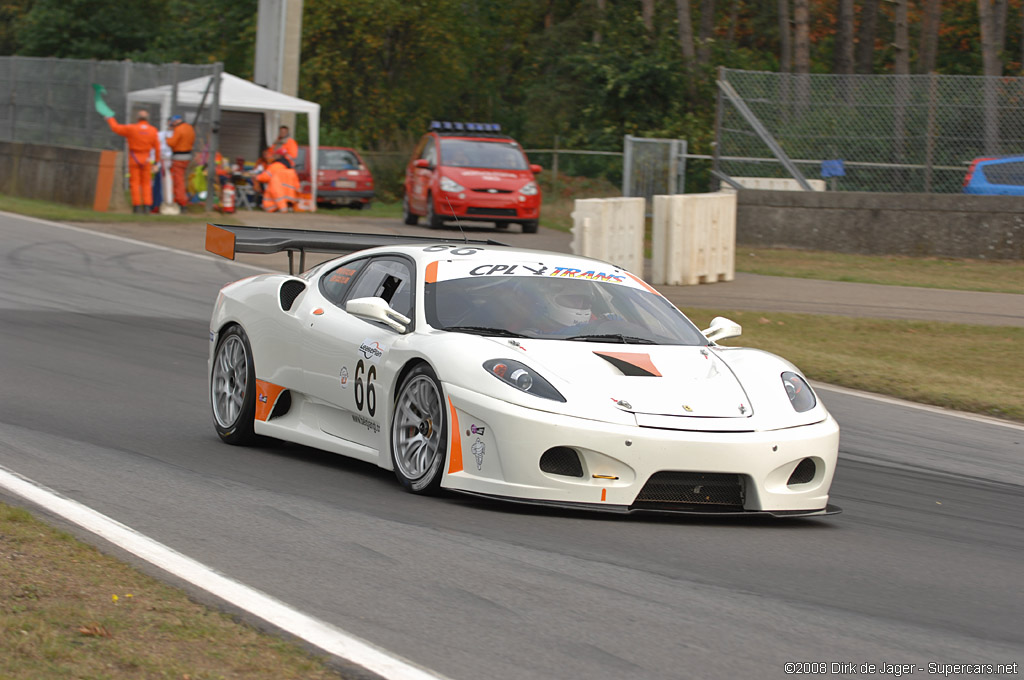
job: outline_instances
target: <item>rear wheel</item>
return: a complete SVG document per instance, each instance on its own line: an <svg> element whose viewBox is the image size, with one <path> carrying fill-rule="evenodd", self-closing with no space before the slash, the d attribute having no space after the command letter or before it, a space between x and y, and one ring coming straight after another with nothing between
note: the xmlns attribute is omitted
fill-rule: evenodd
<svg viewBox="0 0 1024 680"><path fill-rule="evenodd" d="M240 326L235 325L227 329L222 335L215 350L210 383L210 399L215 428L221 439L227 443L237 445L251 444L255 439L254 428L255 410L255 375L251 349L247 336Z"/></svg>
<svg viewBox="0 0 1024 680"><path fill-rule="evenodd" d="M411 370L402 383L396 400L391 429L391 454L395 473L398 480L407 491L419 494L434 494L440 489L447 443L447 418L444 406L441 385L432 369L427 364L422 364Z"/></svg>
<svg viewBox="0 0 1024 680"><path fill-rule="evenodd" d="M404 224L413 226L418 224L419 216L412 213L409 206L409 198L407 193L403 199L403 204Z"/></svg>
<svg viewBox="0 0 1024 680"><path fill-rule="evenodd" d="M538 229L538 220L531 220L529 221L525 221L521 223L523 233L537 233Z"/></svg>
<svg viewBox="0 0 1024 680"><path fill-rule="evenodd" d="M436 229L443 226L443 220L435 212L433 199L432 195L428 194L427 199L427 209L426 218L427 226L432 229Z"/></svg>

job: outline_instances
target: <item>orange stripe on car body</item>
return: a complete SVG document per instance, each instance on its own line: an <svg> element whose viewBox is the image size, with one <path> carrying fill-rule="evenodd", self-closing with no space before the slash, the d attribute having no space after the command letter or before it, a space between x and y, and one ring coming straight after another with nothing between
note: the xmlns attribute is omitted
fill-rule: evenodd
<svg viewBox="0 0 1024 680"><path fill-rule="evenodd" d="M256 379L256 392L255 419L264 422L268 419L279 396L286 388L269 382Z"/></svg>
<svg viewBox="0 0 1024 680"><path fill-rule="evenodd" d="M232 232L208 223L206 235L206 250L210 252L231 260L235 260L235 234Z"/></svg>
<svg viewBox="0 0 1024 680"><path fill-rule="evenodd" d="M628 276L638 283L650 292L660 296L661 295L659 292L644 281L643 280L628 272L625 272Z"/></svg>
<svg viewBox="0 0 1024 680"><path fill-rule="evenodd" d="M606 501L607 497L607 489L602 488L602 491L601 496L601 500L602 502Z"/></svg>
<svg viewBox="0 0 1024 680"><path fill-rule="evenodd" d="M464 469L462 456L461 433L456 410L449 397L448 401L451 415L451 443L449 459L449 474L462 471Z"/></svg>
<svg viewBox="0 0 1024 680"><path fill-rule="evenodd" d="M437 279L438 261L433 261L426 266L425 273L425 282L431 284L436 283Z"/></svg>

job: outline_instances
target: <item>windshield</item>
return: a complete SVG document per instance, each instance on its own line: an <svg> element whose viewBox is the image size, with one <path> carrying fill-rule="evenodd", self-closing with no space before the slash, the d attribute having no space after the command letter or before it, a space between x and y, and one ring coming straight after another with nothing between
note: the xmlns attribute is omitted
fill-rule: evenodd
<svg viewBox="0 0 1024 680"><path fill-rule="evenodd" d="M446 166L511 170L528 170L528 165L525 156L516 142L498 140L490 141L470 140L443 138L441 142L441 164Z"/></svg>
<svg viewBox="0 0 1024 680"><path fill-rule="evenodd" d="M710 344L701 332L665 298L639 287L619 283L569 279L546 276L475 276L443 280L425 285L425 310L428 322L433 328L473 334L586 342L604 342L630 344L702 345Z"/></svg>

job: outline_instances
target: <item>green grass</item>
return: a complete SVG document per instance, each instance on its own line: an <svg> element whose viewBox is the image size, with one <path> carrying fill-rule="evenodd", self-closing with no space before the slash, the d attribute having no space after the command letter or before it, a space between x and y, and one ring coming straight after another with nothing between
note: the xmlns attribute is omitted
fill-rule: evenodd
<svg viewBox="0 0 1024 680"><path fill-rule="evenodd" d="M249 680L340 680L343 675L303 649L194 602L181 591L164 584L34 519L27 511L0 503L0 650L0 677L24 680L51 680L55 678L102 678L108 680L134 680L141 678L208 680L233 678Z"/></svg>
<svg viewBox="0 0 1024 680"><path fill-rule="evenodd" d="M736 246L736 270L755 274L841 281L947 289L1024 294L1024 261L991 261L953 258L913 257L886 255L863 255L801 250L759 248Z"/></svg>

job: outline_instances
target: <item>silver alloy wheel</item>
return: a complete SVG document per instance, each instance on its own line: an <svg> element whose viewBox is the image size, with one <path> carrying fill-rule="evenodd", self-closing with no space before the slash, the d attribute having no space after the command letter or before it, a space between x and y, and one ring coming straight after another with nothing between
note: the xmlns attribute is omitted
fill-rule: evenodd
<svg viewBox="0 0 1024 680"><path fill-rule="evenodd" d="M443 420L441 396L434 381L426 375L417 375L404 385L396 403L396 412L392 424L392 442L395 463L402 475L409 480L414 490L420 490L433 476L444 455L441 441Z"/></svg>
<svg viewBox="0 0 1024 680"><path fill-rule="evenodd" d="M211 393L214 416L221 428L230 428L235 424L241 411L246 396L248 359L244 343L238 335L230 335L219 347L215 358L211 382Z"/></svg>

